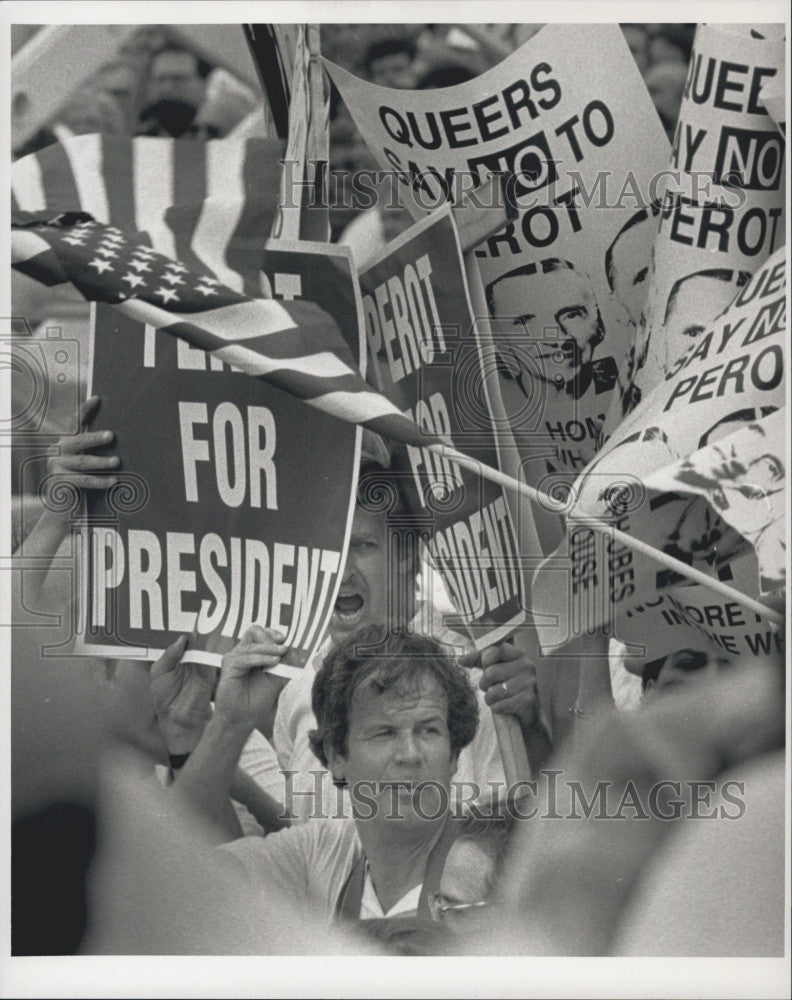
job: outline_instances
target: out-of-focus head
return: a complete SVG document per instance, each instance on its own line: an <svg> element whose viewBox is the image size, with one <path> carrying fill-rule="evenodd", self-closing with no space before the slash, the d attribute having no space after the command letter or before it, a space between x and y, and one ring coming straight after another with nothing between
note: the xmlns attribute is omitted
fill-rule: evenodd
<svg viewBox="0 0 792 1000"><path fill-rule="evenodd" d="M672 139L679 114L687 75L687 64L681 61L662 62L652 66L645 74L645 81L662 123L667 133Z"/></svg>
<svg viewBox="0 0 792 1000"><path fill-rule="evenodd" d="M475 934L491 927L494 913L499 907L499 882L507 856L510 838L514 825L513 819L508 815L489 818L469 817L450 849L445 863L438 892L430 902L433 917L449 930L457 934Z"/></svg>
<svg viewBox="0 0 792 1000"><path fill-rule="evenodd" d="M167 750L155 715L149 680L151 662L144 660L107 660L100 663L94 674L99 694L103 727L110 740L132 748L147 756L157 763L167 763Z"/></svg>
<svg viewBox="0 0 792 1000"><path fill-rule="evenodd" d="M673 692L684 692L694 686L711 680L717 676L720 670L731 665L733 661L727 657L718 655L714 652L685 648L676 652L646 663L642 675L642 686L646 697L655 697L660 694L664 695Z"/></svg>
<svg viewBox="0 0 792 1000"><path fill-rule="evenodd" d="M152 55L149 79L149 99L153 102L161 100L179 99L198 107L203 100L207 78L211 68L193 52L174 43L168 43Z"/></svg>
<svg viewBox="0 0 792 1000"><path fill-rule="evenodd" d="M487 301L491 315L497 320L495 339L499 347L520 347L520 353L531 357L531 374L543 381L561 386L593 357L594 351L604 338L604 327L590 278L567 261L556 258L548 258L536 264L525 265L508 272L487 286ZM501 337L508 329L510 334L501 342Z"/></svg>
<svg viewBox="0 0 792 1000"><path fill-rule="evenodd" d="M179 137L189 131L204 99L206 87L206 78L211 70L210 66L193 52L171 41L152 55L146 101L140 116L142 122L147 123L151 121L170 136Z"/></svg>
<svg viewBox="0 0 792 1000"><path fill-rule="evenodd" d="M621 25L622 32L638 67L641 73L645 74L649 66L649 54L648 50L649 38L645 26L637 23L626 23Z"/></svg>
<svg viewBox="0 0 792 1000"><path fill-rule="evenodd" d="M398 89L412 89L415 85L415 72L413 64L416 56L416 46L410 37L393 37L379 40L369 46L364 61L366 74L372 83L380 86Z"/></svg>

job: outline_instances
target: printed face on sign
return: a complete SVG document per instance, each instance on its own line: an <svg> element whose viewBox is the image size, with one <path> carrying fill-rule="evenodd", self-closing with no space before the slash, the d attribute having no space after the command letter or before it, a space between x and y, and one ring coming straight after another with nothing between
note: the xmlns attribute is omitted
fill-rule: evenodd
<svg viewBox="0 0 792 1000"><path fill-rule="evenodd" d="M675 282L667 299L664 318L664 333L668 363L672 363L684 354L693 340L702 334L709 326L729 305L739 290L751 276L748 272L722 268L699 271L686 276Z"/></svg>
<svg viewBox="0 0 792 1000"><path fill-rule="evenodd" d="M713 505L727 522L733 526L753 545L759 561L764 591L783 585L786 569L786 556L783 527L786 510L784 487L785 473L783 459L774 452L772 442L765 440L765 431L760 424L749 424L748 431L755 436L756 445L752 448L744 442L738 444L731 439L713 447L715 463L705 467L693 457L680 466L676 477L682 483L706 491Z"/></svg>
<svg viewBox="0 0 792 1000"><path fill-rule="evenodd" d="M606 253L605 264L609 285L614 296L626 310L633 326L638 327L647 294L653 245L652 241L657 228L657 209L647 208L635 213L618 232Z"/></svg>
<svg viewBox="0 0 792 1000"><path fill-rule="evenodd" d="M616 364L608 365L609 358L592 364L593 354L604 338L604 327L590 279L569 262L550 257L537 265L531 264L511 271L489 285L487 293L490 310L496 321L494 335L501 363L501 374L514 382L526 398L533 394L529 380L534 379L579 399L592 385L597 393L613 386Z"/></svg>

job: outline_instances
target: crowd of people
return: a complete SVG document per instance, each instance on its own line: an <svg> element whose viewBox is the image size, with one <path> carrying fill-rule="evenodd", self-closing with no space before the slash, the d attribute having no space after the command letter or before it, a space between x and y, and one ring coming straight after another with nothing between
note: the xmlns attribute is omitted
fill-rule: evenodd
<svg viewBox="0 0 792 1000"><path fill-rule="evenodd" d="M422 613L418 554L385 513L366 502L371 478L390 483L406 525L410 509L384 441L366 433L347 559L327 636L299 676L289 681L273 672L288 651L283 635L253 625L216 667L184 660L192 637L182 635L153 664L140 660L69 661L61 650L42 658L34 628L14 634L14 662L35 662L35 669L15 672L13 952L17 954L266 953L608 955L775 955L783 951L784 657L743 661L685 648L637 667L642 691L636 708L617 707L615 668L604 644L572 650L543 674L521 633L480 651L436 615ZM70 135L94 132L212 139L229 135L257 107L254 93L158 28L141 28L18 156ZM539 25L327 26L322 33L323 54L383 87L447 87L479 75L529 38ZM667 131L673 133L692 43L690 25L629 24L622 29ZM107 490L120 463L97 399L80 412L82 430L63 439L48 470L80 491ZM46 567L69 542L69 512L47 507L19 545L18 555L39 560L18 603L70 617L71 579ZM336 94L331 117L331 169L353 170L374 164ZM521 734L530 770L515 784L505 770L495 729L500 716ZM337 209L334 237L353 244L364 221ZM384 242L409 220L379 218ZM722 822L695 823L704 811Z"/></svg>

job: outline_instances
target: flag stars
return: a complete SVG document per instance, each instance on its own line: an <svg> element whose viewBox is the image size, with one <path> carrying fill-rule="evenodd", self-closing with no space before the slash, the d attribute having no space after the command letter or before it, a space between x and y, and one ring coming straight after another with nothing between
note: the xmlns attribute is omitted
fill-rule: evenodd
<svg viewBox="0 0 792 1000"><path fill-rule="evenodd" d="M108 259L112 259L117 257L118 255L117 251L99 246L95 252L97 256L101 256Z"/></svg>
<svg viewBox="0 0 792 1000"><path fill-rule="evenodd" d="M106 270L113 271L114 269L110 263L97 257L90 261L88 266L95 267L98 273L102 275Z"/></svg>
<svg viewBox="0 0 792 1000"><path fill-rule="evenodd" d="M129 260L129 267L140 273L151 270L151 268L149 264L143 261Z"/></svg>
<svg viewBox="0 0 792 1000"><path fill-rule="evenodd" d="M207 287L208 286L199 284L195 287L195 291L205 296L208 296L216 294L215 288Z"/></svg>
<svg viewBox="0 0 792 1000"><path fill-rule="evenodd" d="M129 282L131 289L135 289L138 285L145 284L145 280L143 278L136 274L129 272L120 280Z"/></svg>
<svg viewBox="0 0 792 1000"><path fill-rule="evenodd" d="M153 292L162 298L164 304L168 304L172 300L178 301L178 297L177 292L170 288L160 287Z"/></svg>
<svg viewBox="0 0 792 1000"><path fill-rule="evenodd" d="M184 279L177 274L166 271L163 275L163 280L174 286L179 285L185 284Z"/></svg>

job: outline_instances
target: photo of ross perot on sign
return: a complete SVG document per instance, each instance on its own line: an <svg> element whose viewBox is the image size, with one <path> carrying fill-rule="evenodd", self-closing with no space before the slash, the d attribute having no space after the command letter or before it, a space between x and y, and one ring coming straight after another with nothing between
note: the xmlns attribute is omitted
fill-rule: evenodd
<svg viewBox="0 0 792 1000"><path fill-rule="evenodd" d="M788 681L786 616L789 531L787 96L790 14L777 0L670 3L653 14L637 3L529 5L460 3L268 5L266 24L251 5L25 4L11 0L0 9L9 128L10 233L2 309L2 662L3 739L8 754L0 993L30 997L309 997L789 997Z"/></svg>

